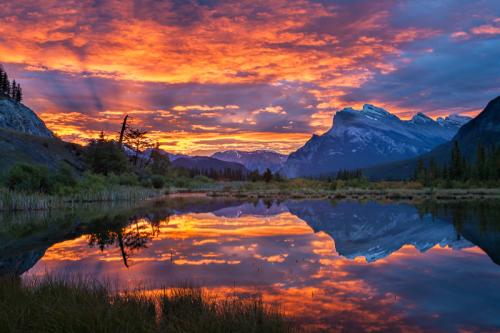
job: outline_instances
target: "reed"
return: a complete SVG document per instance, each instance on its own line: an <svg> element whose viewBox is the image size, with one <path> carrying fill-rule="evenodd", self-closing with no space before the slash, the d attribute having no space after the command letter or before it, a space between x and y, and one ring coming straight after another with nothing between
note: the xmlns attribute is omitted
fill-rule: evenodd
<svg viewBox="0 0 500 333"><path fill-rule="evenodd" d="M161 195L161 191L157 190L140 187L115 186L106 189L95 191L84 191L66 195L61 195L33 194L11 191L4 189L0 189L0 211L46 210L56 208L71 207L72 205L91 202L135 201L144 200Z"/></svg>
<svg viewBox="0 0 500 333"><path fill-rule="evenodd" d="M245 300L234 297L229 298L221 297L211 298L204 289L188 287L176 288L153 295L139 291L128 291L117 293L107 284L103 284L89 278L59 278L46 277L27 281L5 278L0 281L0 326L6 332L96 332L249 332L292 332L298 329L278 310L265 305L259 300Z"/></svg>

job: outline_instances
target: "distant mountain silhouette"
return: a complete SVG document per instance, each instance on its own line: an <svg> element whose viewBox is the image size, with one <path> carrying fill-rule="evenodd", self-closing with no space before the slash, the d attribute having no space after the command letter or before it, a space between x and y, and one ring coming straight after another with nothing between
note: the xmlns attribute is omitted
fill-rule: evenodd
<svg viewBox="0 0 500 333"><path fill-rule="evenodd" d="M261 173L265 172L268 167L273 173L281 169L288 156L272 151L266 150L246 151L230 150L228 151L218 152L212 155L212 157L223 161L241 163L250 171L257 170Z"/></svg>
<svg viewBox="0 0 500 333"><path fill-rule="evenodd" d="M220 160L215 158L202 156L196 156L194 157L184 157L175 159L172 163L172 167L185 168L190 170L194 169L201 170L214 170L220 172L226 169L236 170L240 171L244 174L248 172L248 170L242 164L233 162L228 162Z"/></svg>

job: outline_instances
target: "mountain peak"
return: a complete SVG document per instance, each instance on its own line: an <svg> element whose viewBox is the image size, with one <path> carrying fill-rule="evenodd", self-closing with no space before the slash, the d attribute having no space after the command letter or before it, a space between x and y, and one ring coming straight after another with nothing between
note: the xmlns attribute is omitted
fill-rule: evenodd
<svg viewBox="0 0 500 333"><path fill-rule="evenodd" d="M418 112L418 113L414 115L410 121L413 123L426 124L434 123L435 122L434 120L423 113L422 112Z"/></svg>
<svg viewBox="0 0 500 333"><path fill-rule="evenodd" d="M431 118L422 113L418 113L410 120L403 120L386 110L366 103L361 110L356 110L350 107L342 109L335 114L332 128L321 136L314 136L302 147L290 155L283 168L285 174L289 177L331 175L341 169L349 169L364 168L375 165L410 158L429 151L438 145L450 140L457 132L462 123L452 123L449 118L442 127Z"/></svg>
<svg viewBox="0 0 500 333"><path fill-rule="evenodd" d="M458 114L450 114L449 116L442 118L444 117L439 117L437 120L438 124L442 126L462 126L468 122L473 118L466 116L465 116Z"/></svg>
<svg viewBox="0 0 500 333"><path fill-rule="evenodd" d="M383 108L382 108L369 104L364 104L362 110L360 111L366 114L380 117L393 116L395 116Z"/></svg>

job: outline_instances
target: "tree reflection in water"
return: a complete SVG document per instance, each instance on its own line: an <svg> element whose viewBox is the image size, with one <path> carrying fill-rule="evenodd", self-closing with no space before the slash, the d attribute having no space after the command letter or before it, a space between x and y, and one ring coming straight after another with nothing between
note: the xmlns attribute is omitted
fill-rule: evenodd
<svg viewBox="0 0 500 333"><path fill-rule="evenodd" d="M111 221L101 224L106 228L97 231L88 235L88 243L90 247L98 247L102 252L108 247L115 245L119 248L124 265L128 268L129 266L128 260L132 253L147 248L147 244L159 235L161 223L168 224L169 219L169 215L150 215L131 216L126 222L120 221L116 224Z"/></svg>

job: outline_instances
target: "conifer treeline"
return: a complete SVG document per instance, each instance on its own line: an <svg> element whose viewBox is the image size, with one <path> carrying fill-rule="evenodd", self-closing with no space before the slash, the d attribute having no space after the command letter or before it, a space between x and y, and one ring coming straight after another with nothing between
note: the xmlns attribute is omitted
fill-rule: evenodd
<svg viewBox="0 0 500 333"><path fill-rule="evenodd" d="M15 79L12 82L10 81L7 73L0 64L0 95L8 96L9 97L17 102L21 102L23 98L22 88L21 87L19 83L16 83Z"/></svg>
<svg viewBox="0 0 500 333"><path fill-rule="evenodd" d="M209 168L203 169L195 168L190 169L186 169L186 171L190 177L194 177L198 175L206 176L207 177L218 180L244 180L247 178L243 171L238 169L225 168L223 169Z"/></svg>
<svg viewBox="0 0 500 333"><path fill-rule="evenodd" d="M480 144L476 147L476 156L474 162L468 162L462 153L457 141L454 141L449 163L441 166L438 165L434 159L431 159L427 165L424 163L423 159L419 159L415 172L414 179L426 185L430 184L434 181L438 181L442 180L447 181L453 180L460 181L483 181L500 180L500 147L492 147L488 149L484 146Z"/></svg>

